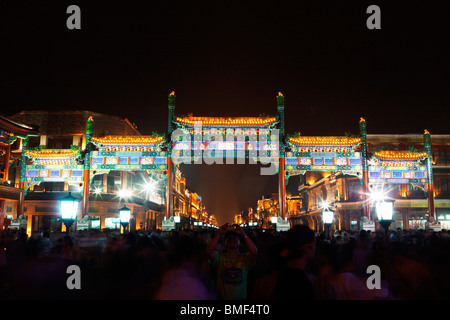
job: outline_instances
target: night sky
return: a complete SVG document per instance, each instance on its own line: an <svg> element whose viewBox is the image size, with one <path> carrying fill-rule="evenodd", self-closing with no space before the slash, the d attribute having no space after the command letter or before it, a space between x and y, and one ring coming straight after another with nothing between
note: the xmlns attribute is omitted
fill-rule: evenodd
<svg viewBox="0 0 450 320"><path fill-rule="evenodd" d="M1 46L0 93L1 114L11 115L22 110L89 110L125 117L136 124L141 134L167 133L167 96L173 89L177 94L176 114L203 116L257 116L261 114L276 114L276 95L280 90L285 96L286 133L300 132L304 135L343 135L347 132L358 134L358 121L361 116L366 119L369 133L408 133L421 134L425 128L432 134L450 134L449 124L450 80L449 56L450 3L445 1L258 1L73 1L0 1ZM190 187L202 195L208 211L216 214L220 224L227 221L238 211L256 205L256 200L277 191L277 176L260 176L257 165L182 166ZM66 7L76 3L81 9L81 30L69 30L66 26ZM369 30L366 26L367 6L377 4L381 10L381 30ZM295 190L296 182L294 178L288 188Z"/></svg>

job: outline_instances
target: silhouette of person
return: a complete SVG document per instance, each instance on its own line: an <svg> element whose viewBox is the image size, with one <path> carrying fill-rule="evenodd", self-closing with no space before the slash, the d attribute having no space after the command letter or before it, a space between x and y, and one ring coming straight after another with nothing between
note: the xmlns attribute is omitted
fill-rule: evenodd
<svg viewBox="0 0 450 320"><path fill-rule="evenodd" d="M280 299L285 300L314 300L315 298L313 286L305 271L308 262L313 259L315 252L315 234L310 228L304 225L297 225L287 231L286 240L286 244L284 253L286 258L286 264L281 269L276 280L274 296L276 300Z"/></svg>

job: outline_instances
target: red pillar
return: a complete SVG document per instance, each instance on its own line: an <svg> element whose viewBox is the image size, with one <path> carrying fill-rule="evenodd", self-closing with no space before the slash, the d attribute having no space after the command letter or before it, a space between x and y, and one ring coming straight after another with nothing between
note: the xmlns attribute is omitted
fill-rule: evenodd
<svg viewBox="0 0 450 320"><path fill-rule="evenodd" d="M8 144L5 148L4 163L5 169L4 167L3 182L5 182L9 180L9 168L10 154L11 146L9 145Z"/></svg>
<svg viewBox="0 0 450 320"><path fill-rule="evenodd" d="M426 163L427 165L427 177L428 199L428 206L429 216L435 219L437 218L435 213L434 194L433 172L432 167L432 163L431 140L431 136L430 134L426 129L423 136L424 138L424 148L427 153Z"/></svg>
<svg viewBox="0 0 450 320"><path fill-rule="evenodd" d="M24 213L24 204L25 198L24 200L25 194L25 183L24 181L20 181L19 184L20 193L19 198L17 212L17 218L21 215L25 214Z"/></svg>
<svg viewBox="0 0 450 320"><path fill-rule="evenodd" d="M10 145L6 145L5 150L6 152L4 156L4 165L3 182L4 182L8 181L9 177L9 170L10 150L11 149ZM0 199L0 232L3 231L4 222L5 214L5 205L6 201L2 199Z"/></svg>
<svg viewBox="0 0 450 320"><path fill-rule="evenodd" d="M369 191L369 175L368 158L367 135L367 128L365 119L361 117L359 123L361 140L362 150L361 149L362 157L362 164L363 186L363 216L366 216L370 221L370 209L369 196L370 198Z"/></svg>
<svg viewBox="0 0 450 320"><path fill-rule="evenodd" d="M363 213L370 221L370 204L369 197L370 199L369 190L369 183L368 170L363 170L363 193L364 197L363 199L364 203L363 208Z"/></svg>
<svg viewBox="0 0 450 320"><path fill-rule="evenodd" d="M84 169L83 172L83 185L82 204L82 217L83 217L89 213L89 180L90 170L88 169Z"/></svg>
<svg viewBox="0 0 450 320"><path fill-rule="evenodd" d="M428 206L429 216L435 219L436 220L435 208L434 197L434 185L432 181L431 183L427 183L428 191Z"/></svg>
<svg viewBox="0 0 450 320"><path fill-rule="evenodd" d="M285 219L286 215L286 195L285 174L285 165L286 161L284 157L280 157L279 160L279 177L278 181L279 193L279 201L280 215L282 219Z"/></svg>
<svg viewBox="0 0 450 320"><path fill-rule="evenodd" d="M167 175L166 196L166 219L173 215L173 162L171 157L167 157Z"/></svg>

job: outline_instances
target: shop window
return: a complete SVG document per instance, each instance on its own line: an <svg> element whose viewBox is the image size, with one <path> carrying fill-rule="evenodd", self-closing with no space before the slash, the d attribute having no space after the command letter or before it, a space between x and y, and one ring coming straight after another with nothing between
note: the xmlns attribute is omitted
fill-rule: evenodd
<svg viewBox="0 0 450 320"><path fill-rule="evenodd" d="M434 159L437 165L443 165L450 164L450 148L443 147L440 147L436 148L433 155L434 155Z"/></svg>
<svg viewBox="0 0 450 320"><path fill-rule="evenodd" d="M110 193L114 193L121 189L121 181L120 172L118 171L113 171L109 173L107 177L107 192Z"/></svg>
<svg viewBox="0 0 450 320"><path fill-rule="evenodd" d="M348 181L348 187L349 197L351 201L357 201L362 199L362 194L361 196L362 188L359 182L360 181Z"/></svg>
<svg viewBox="0 0 450 320"><path fill-rule="evenodd" d="M441 193L443 193L444 199L449 192L450 194L450 179L446 177L440 177L435 179L435 183L436 191L438 192L438 196Z"/></svg>
<svg viewBox="0 0 450 320"><path fill-rule="evenodd" d="M96 216L91 216L91 229L100 229L100 225L101 225L100 221L100 217Z"/></svg>
<svg viewBox="0 0 450 320"><path fill-rule="evenodd" d="M62 221L56 216L39 215L35 215L34 217L33 215L32 226L32 230L35 232L44 232L42 231L59 232L61 229L62 225Z"/></svg>
<svg viewBox="0 0 450 320"><path fill-rule="evenodd" d="M114 229L119 229L120 227L120 218L118 217L106 217L105 220L105 228Z"/></svg>
<svg viewBox="0 0 450 320"><path fill-rule="evenodd" d="M414 220L409 220L409 228L413 230L420 229L425 229L426 220L421 220L418 219Z"/></svg>
<svg viewBox="0 0 450 320"><path fill-rule="evenodd" d="M96 187L97 188L102 188L103 186L103 175L95 175L93 178L92 184L95 190Z"/></svg>

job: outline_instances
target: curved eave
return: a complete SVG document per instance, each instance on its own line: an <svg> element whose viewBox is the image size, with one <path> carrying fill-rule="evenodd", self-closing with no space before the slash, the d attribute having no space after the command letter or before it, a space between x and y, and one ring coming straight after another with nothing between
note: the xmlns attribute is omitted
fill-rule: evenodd
<svg viewBox="0 0 450 320"><path fill-rule="evenodd" d="M71 150L51 149L45 149L41 150L26 150L25 153L26 156L32 159L44 160L59 159L75 159L79 157L80 155L80 151L76 150Z"/></svg>
<svg viewBox="0 0 450 320"><path fill-rule="evenodd" d="M39 136L39 130L35 127L20 123L12 120L4 116L0 115L0 128L2 128L18 137L23 138L23 139L28 137L29 136Z"/></svg>
<svg viewBox="0 0 450 320"><path fill-rule="evenodd" d="M409 152L395 151L390 151L388 152L375 152L373 156L377 159L383 161L416 161L424 159L428 156L426 152L416 153Z"/></svg>
<svg viewBox="0 0 450 320"><path fill-rule="evenodd" d="M314 147L318 146L323 147L348 147L350 148L358 146L361 142L361 138L334 137L292 137L287 140L293 145L304 147Z"/></svg>
<svg viewBox="0 0 450 320"><path fill-rule="evenodd" d="M104 147L109 146L156 146L161 144L165 142L164 137L144 136L109 136L100 138L94 137L90 139L95 145Z"/></svg>
<svg viewBox="0 0 450 320"><path fill-rule="evenodd" d="M231 127L237 127L260 128L271 127L277 124L278 122L277 118L273 117L246 117L236 118L214 117L177 117L173 122L181 127L192 127L198 123L200 123L202 127L216 128Z"/></svg>

